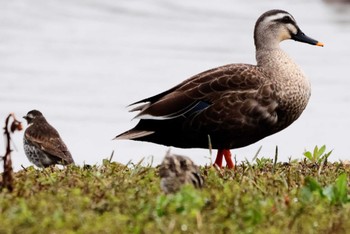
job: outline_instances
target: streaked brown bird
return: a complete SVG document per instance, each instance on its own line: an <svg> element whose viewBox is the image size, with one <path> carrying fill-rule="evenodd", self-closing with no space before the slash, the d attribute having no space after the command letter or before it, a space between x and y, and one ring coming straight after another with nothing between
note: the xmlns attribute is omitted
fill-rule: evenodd
<svg viewBox="0 0 350 234"><path fill-rule="evenodd" d="M66 165L70 164L74 164L74 161L66 145L65 145L56 129L50 125L40 111L36 110L33 110L28 112L26 116L22 117L27 121L28 125L25 131L23 141L24 139L24 150L26 155L30 162L39 167L46 167L57 164Z"/></svg>
<svg viewBox="0 0 350 234"><path fill-rule="evenodd" d="M159 170L159 174L161 178L160 184L161 188L164 193L173 193L179 190L183 185L188 184L192 184L196 188L201 188L204 182L203 178L200 174L199 168L195 165L191 159L185 156L177 155L172 155L168 152L160 166Z"/></svg>
<svg viewBox="0 0 350 234"><path fill-rule="evenodd" d="M254 143L287 127L299 117L307 105L311 93L310 82L295 62L280 48L279 43L289 39L323 47L323 44L305 35L298 26L293 16L284 10L270 10L259 17L255 25L254 37L257 65L243 64L231 64L205 71L186 80L174 87L164 92L149 98L136 102L130 105L140 104L130 111L140 111L136 117L141 119L134 128L117 136L116 139L127 139L150 142L183 148L209 148L208 136L210 136L212 147L218 151L215 163L221 168L223 156L229 168L235 167L231 158L230 149L243 147Z"/></svg>

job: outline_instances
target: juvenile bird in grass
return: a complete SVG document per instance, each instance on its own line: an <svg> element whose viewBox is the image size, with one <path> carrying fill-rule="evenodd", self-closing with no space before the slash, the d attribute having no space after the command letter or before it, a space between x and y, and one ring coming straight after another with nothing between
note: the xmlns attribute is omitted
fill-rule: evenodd
<svg viewBox="0 0 350 234"><path fill-rule="evenodd" d="M27 113L23 118L27 121L28 125L25 131L23 140L25 153L30 162L39 167L46 167L57 164L66 165L75 163L67 147L61 138L57 130L48 123L43 115L40 111L36 110L32 110Z"/></svg>
<svg viewBox="0 0 350 234"><path fill-rule="evenodd" d="M323 44L307 36L303 33L290 13L282 10L270 10L259 17L255 25L254 37L257 65L243 64L230 64L205 71L186 80L174 87L157 95L136 102L130 105L138 104L132 111L139 111L136 117L141 119L135 127L117 136L116 139L126 139L151 142L164 145L185 148L209 148L208 138L210 137L212 148L218 150L215 164L221 167L224 156L228 168L233 168L234 164L231 157L230 149L247 146L284 129L298 119L308 103L311 92L311 87L308 79L294 61L280 48L279 43L288 39L319 46L323 46Z"/></svg>
<svg viewBox="0 0 350 234"><path fill-rule="evenodd" d="M184 156L176 155L172 155L168 153L161 164L159 170L159 174L161 178L160 184L161 188L164 193L173 193L179 190L183 185L187 184L191 184L197 188L201 188L204 182L203 178L200 174L199 168L192 162L190 158Z"/></svg>

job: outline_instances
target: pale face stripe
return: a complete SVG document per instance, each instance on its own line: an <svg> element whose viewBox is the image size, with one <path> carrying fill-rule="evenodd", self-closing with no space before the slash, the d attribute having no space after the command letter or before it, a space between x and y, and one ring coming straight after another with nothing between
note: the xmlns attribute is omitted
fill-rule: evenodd
<svg viewBox="0 0 350 234"><path fill-rule="evenodd" d="M286 16L289 16L295 23L295 20L292 15L285 13L280 13L272 15L266 17L263 21L264 22L271 22L276 20L281 19Z"/></svg>
<svg viewBox="0 0 350 234"><path fill-rule="evenodd" d="M290 17L293 21L294 21L295 25L291 24L292 23L285 24L286 26L289 30L291 32L294 34L296 34L298 30L297 29L295 26L296 24L294 17L292 15L285 13L279 13L277 14L268 16L261 22L265 23L272 22L281 19L286 16Z"/></svg>
<svg viewBox="0 0 350 234"><path fill-rule="evenodd" d="M291 32L295 35L295 33L296 35L298 31L296 27L293 25L289 23L290 24L286 24L286 26L289 30Z"/></svg>

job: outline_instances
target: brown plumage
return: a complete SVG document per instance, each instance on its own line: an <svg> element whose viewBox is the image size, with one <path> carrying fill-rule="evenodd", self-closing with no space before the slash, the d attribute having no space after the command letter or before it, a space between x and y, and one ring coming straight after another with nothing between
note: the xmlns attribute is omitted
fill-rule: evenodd
<svg viewBox="0 0 350 234"><path fill-rule="evenodd" d="M199 168L193 163L191 159L185 156L177 155L172 155L168 152L160 166L159 170L159 174L161 178L160 184L161 188L164 193L173 193L179 190L182 186L186 184L190 184L197 188L201 188L204 182L203 178L200 174Z"/></svg>
<svg viewBox="0 0 350 234"><path fill-rule="evenodd" d="M67 147L61 138L57 130L50 125L40 111L34 110L29 111L27 115L23 117L27 120L28 126L24 134L24 151L30 162L34 164L39 167L47 167L51 165L59 164L63 165L74 164L74 161Z"/></svg>
<svg viewBox="0 0 350 234"><path fill-rule="evenodd" d="M280 10L271 10L260 16L255 26L254 36L256 48L257 65L241 64L231 64L212 69L201 73L190 78L170 89L153 97L147 98L132 104L141 104L130 111L141 111L136 117L141 119L134 128L117 136L116 139L127 139L152 142L165 145L183 148L209 148L208 136L210 136L212 147L219 150L215 163L220 167L224 155L229 168L233 167L229 149L247 146L265 137L284 129L297 119L305 108L310 96L310 84L302 72L289 56L279 47L279 42L288 39L292 39L302 42L322 46L323 44L306 36L297 25L293 17L287 12Z"/></svg>

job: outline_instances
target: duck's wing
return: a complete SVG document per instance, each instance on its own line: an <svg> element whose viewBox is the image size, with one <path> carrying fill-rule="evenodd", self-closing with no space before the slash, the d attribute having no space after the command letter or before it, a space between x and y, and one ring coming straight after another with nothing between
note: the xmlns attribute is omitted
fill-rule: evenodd
<svg viewBox="0 0 350 234"><path fill-rule="evenodd" d="M255 66L243 64L232 64L209 70L199 74L164 92L149 98L146 98L131 105L142 104L130 111L140 111L136 118L145 119L169 119L206 109L214 103L225 105L230 104L226 102L232 102L235 98L239 101L244 101L245 96L252 94L256 94L266 83L265 75ZM270 90L266 89L261 95L267 96L271 95Z"/></svg>
<svg viewBox="0 0 350 234"><path fill-rule="evenodd" d="M169 128L180 129L182 123L188 123L187 128L195 131L211 133L234 132L238 134L244 131L252 135L256 131L266 131L261 128L267 129L275 126L278 119L276 111L278 106L275 96L275 87L261 70L256 66L244 64L232 64L206 71L197 75L162 93L135 103L140 105L130 111L140 111L136 117L142 120L132 129L117 136L115 139L140 139L153 134L162 132ZM172 127L168 125L177 125Z"/></svg>

